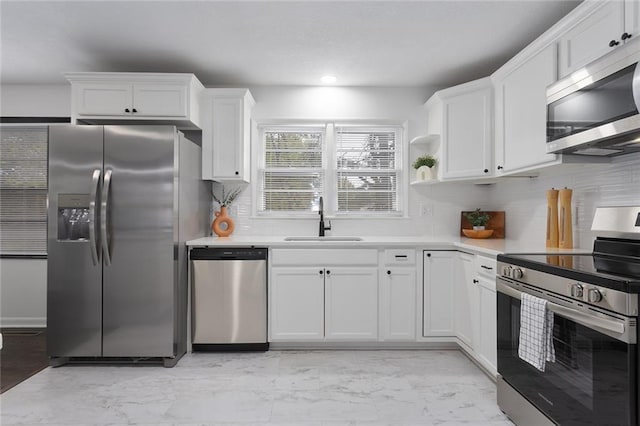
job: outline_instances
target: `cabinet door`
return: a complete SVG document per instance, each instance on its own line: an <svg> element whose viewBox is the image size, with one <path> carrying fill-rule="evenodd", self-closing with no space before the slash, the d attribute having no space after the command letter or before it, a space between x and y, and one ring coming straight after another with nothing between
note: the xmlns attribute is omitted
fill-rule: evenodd
<svg viewBox="0 0 640 426"><path fill-rule="evenodd" d="M640 36L640 2L637 0L625 0L625 32L636 38Z"/></svg>
<svg viewBox="0 0 640 426"><path fill-rule="evenodd" d="M134 116L177 117L187 117L188 96L187 91L188 87L184 85L141 84L136 83L133 87L133 108L135 108Z"/></svg>
<svg viewBox="0 0 640 426"><path fill-rule="evenodd" d="M431 251L424 252L423 273L423 336L455 336L453 311L454 301L453 297L454 293L452 281L454 276L455 264L454 260L456 255L456 251Z"/></svg>
<svg viewBox="0 0 640 426"><path fill-rule="evenodd" d="M473 323L477 317L477 291L475 272L475 256L465 253L458 253L455 270L454 279L454 304L455 326L456 336L465 344L472 349L474 348L474 329L477 325Z"/></svg>
<svg viewBox="0 0 640 426"><path fill-rule="evenodd" d="M443 107L443 178L483 177L492 172L492 111L493 107L491 86L483 89L446 98Z"/></svg>
<svg viewBox="0 0 640 426"><path fill-rule="evenodd" d="M514 70L497 84L497 142L496 157L497 173L503 173L523 169L557 160L557 155L546 153L546 87L556 80L556 47L554 43L541 51Z"/></svg>
<svg viewBox="0 0 640 426"><path fill-rule="evenodd" d="M483 363L495 376L497 367L497 304L496 297L495 282L483 277L479 277L478 289L479 295L479 317L477 321L479 325L478 342L475 348L476 354L482 364Z"/></svg>
<svg viewBox="0 0 640 426"><path fill-rule="evenodd" d="M239 178L241 174L244 175L243 164L243 102L242 98L214 98L212 101L212 114L213 124L211 130L212 134L213 154L213 159L212 170L214 179L226 178L228 179Z"/></svg>
<svg viewBox="0 0 640 426"><path fill-rule="evenodd" d="M411 341L415 340L416 316L416 272L414 268L406 267L391 267L383 270L381 281L381 310L380 314L382 323L381 336L384 340L406 340Z"/></svg>
<svg viewBox="0 0 640 426"><path fill-rule="evenodd" d="M623 33L625 21L624 10L625 3L621 1L608 1L586 18L578 23L559 39L559 77L562 78L609 52L614 48L609 45L612 40L622 44L621 37Z"/></svg>
<svg viewBox="0 0 640 426"><path fill-rule="evenodd" d="M378 336L378 279L377 268L325 267L325 314L326 338L333 340L376 340Z"/></svg>
<svg viewBox="0 0 640 426"><path fill-rule="evenodd" d="M131 84L76 84L73 88L78 115L89 116L130 116L132 108L132 88ZM130 112L125 112L127 108Z"/></svg>
<svg viewBox="0 0 640 426"><path fill-rule="evenodd" d="M295 341L318 340L324 339L324 273L323 268L272 267L271 272L270 295L270 315L271 341Z"/></svg>

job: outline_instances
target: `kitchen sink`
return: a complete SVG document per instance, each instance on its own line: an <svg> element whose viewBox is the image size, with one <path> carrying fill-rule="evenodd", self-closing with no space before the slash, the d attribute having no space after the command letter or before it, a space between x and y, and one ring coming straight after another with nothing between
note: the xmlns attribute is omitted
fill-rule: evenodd
<svg viewBox="0 0 640 426"><path fill-rule="evenodd" d="M291 237L285 237L284 240L287 241L303 241L301 242L308 241L338 241L349 242L362 241L363 239L359 237L339 236L293 236Z"/></svg>

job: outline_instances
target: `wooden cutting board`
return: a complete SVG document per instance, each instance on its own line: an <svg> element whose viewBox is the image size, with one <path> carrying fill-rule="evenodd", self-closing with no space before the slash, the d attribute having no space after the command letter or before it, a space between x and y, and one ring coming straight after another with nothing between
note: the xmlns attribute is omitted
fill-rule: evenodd
<svg viewBox="0 0 640 426"><path fill-rule="evenodd" d="M494 230L494 232L490 238L493 239L505 239L505 211L483 211L490 215L490 218L485 228ZM473 227L469 221L464 217L465 213L470 213L470 211L462 211L461 214L461 226L460 235L463 236L462 229L473 229Z"/></svg>

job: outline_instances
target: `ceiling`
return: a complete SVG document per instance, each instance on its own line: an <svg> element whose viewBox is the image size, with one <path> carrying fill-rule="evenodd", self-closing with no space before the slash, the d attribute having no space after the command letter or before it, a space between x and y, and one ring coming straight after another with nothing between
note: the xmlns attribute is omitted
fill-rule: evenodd
<svg viewBox="0 0 640 426"><path fill-rule="evenodd" d="M312 85L320 85L320 76L331 73L338 77L337 86L381 86L444 87L489 75L577 5L580 1L477 1L119 1L2 1L0 7L1 84L48 84L65 82L61 73L71 71L192 72L207 86Z"/></svg>

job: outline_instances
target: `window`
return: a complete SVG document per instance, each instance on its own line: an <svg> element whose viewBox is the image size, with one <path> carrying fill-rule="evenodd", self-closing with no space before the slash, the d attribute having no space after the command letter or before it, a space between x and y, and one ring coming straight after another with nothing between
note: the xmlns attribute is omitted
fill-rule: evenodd
<svg viewBox="0 0 640 426"><path fill-rule="evenodd" d="M5 126L0 126L0 254L11 254L41 255L46 253L47 237L47 149L48 131L46 126Z"/></svg>
<svg viewBox="0 0 640 426"><path fill-rule="evenodd" d="M260 164L258 170L257 213L263 215L278 216L294 214L301 216L315 214L320 196L324 197L325 213L338 216L400 216L403 212L401 199L402 161L402 126L363 126L335 124L331 123L316 127L284 126L266 126L261 128L261 141Z"/></svg>

